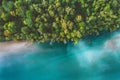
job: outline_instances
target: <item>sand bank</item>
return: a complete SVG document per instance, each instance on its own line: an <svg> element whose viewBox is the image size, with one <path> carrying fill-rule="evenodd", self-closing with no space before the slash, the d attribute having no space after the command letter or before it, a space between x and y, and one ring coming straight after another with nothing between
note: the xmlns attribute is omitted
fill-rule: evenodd
<svg viewBox="0 0 120 80"><path fill-rule="evenodd" d="M32 43L28 41L21 41L19 42L9 41L7 42L0 42L0 55L5 54L7 54L12 53L10 54L14 53L26 50L31 50L32 48Z"/></svg>

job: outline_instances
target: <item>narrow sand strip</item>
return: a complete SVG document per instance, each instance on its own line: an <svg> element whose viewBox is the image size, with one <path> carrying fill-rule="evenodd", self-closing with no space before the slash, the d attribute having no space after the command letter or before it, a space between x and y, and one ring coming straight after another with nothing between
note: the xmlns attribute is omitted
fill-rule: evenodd
<svg viewBox="0 0 120 80"><path fill-rule="evenodd" d="M0 54L1 52L0 56L3 52L4 54L7 53L12 53L10 52L14 53L12 52L18 52L24 50L30 49L30 46L32 46L32 43L28 41L22 41L18 42L11 41L7 42L1 42L0 45Z"/></svg>

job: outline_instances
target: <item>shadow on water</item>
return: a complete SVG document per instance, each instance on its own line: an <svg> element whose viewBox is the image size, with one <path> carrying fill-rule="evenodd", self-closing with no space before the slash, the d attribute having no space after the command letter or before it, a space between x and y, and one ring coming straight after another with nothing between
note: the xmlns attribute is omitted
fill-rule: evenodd
<svg viewBox="0 0 120 80"><path fill-rule="evenodd" d="M78 44L74 45L70 43L69 44L55 43L51 45L46 43L47 44L37 44L37 43L29 47L30 49L25 50L21 50L12 54L8 51L5 53L9 53L9 55L5 54L4 53L0 51L0 61L0 80L120 80L119 75L120 77L120 35L119 31L117 31L111 34L110 33L98 36L99 37L88 37L80 41L79 42Z"/></svg>

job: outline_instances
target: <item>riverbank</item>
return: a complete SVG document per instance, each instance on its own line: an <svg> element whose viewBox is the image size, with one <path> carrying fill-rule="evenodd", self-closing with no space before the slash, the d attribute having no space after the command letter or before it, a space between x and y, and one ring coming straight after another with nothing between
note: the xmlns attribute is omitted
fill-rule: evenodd
<svg viewBox="0 0 120 80"><path fill-rule="evenodd" d="M32 48L32 43L28 41L21 41L17 42L13 41L9 41L7 42L0 42L0 56L4 56L5 54L5 57L7 53L7 55L10 54L15 54L19 52L19 53L26 50L31 50L35 48Z"/></svg>

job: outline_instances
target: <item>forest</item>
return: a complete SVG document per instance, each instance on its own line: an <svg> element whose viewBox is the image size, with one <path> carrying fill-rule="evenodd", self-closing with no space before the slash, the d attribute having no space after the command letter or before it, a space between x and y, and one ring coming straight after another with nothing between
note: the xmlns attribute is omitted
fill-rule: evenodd
<svg viewBox="0 0 120 80"><path fill-rule="evenodd" d="M16 41L27 40L33 42L41 42L39 43L48 42L65 42L63 43L71 42L76 43L81 39L87 36L94 35L98 36L99 35L100 35L102 31L107 31L112 32L116 30L120 27L120 0L2 0L0 4L0 41Z"/></svg>

